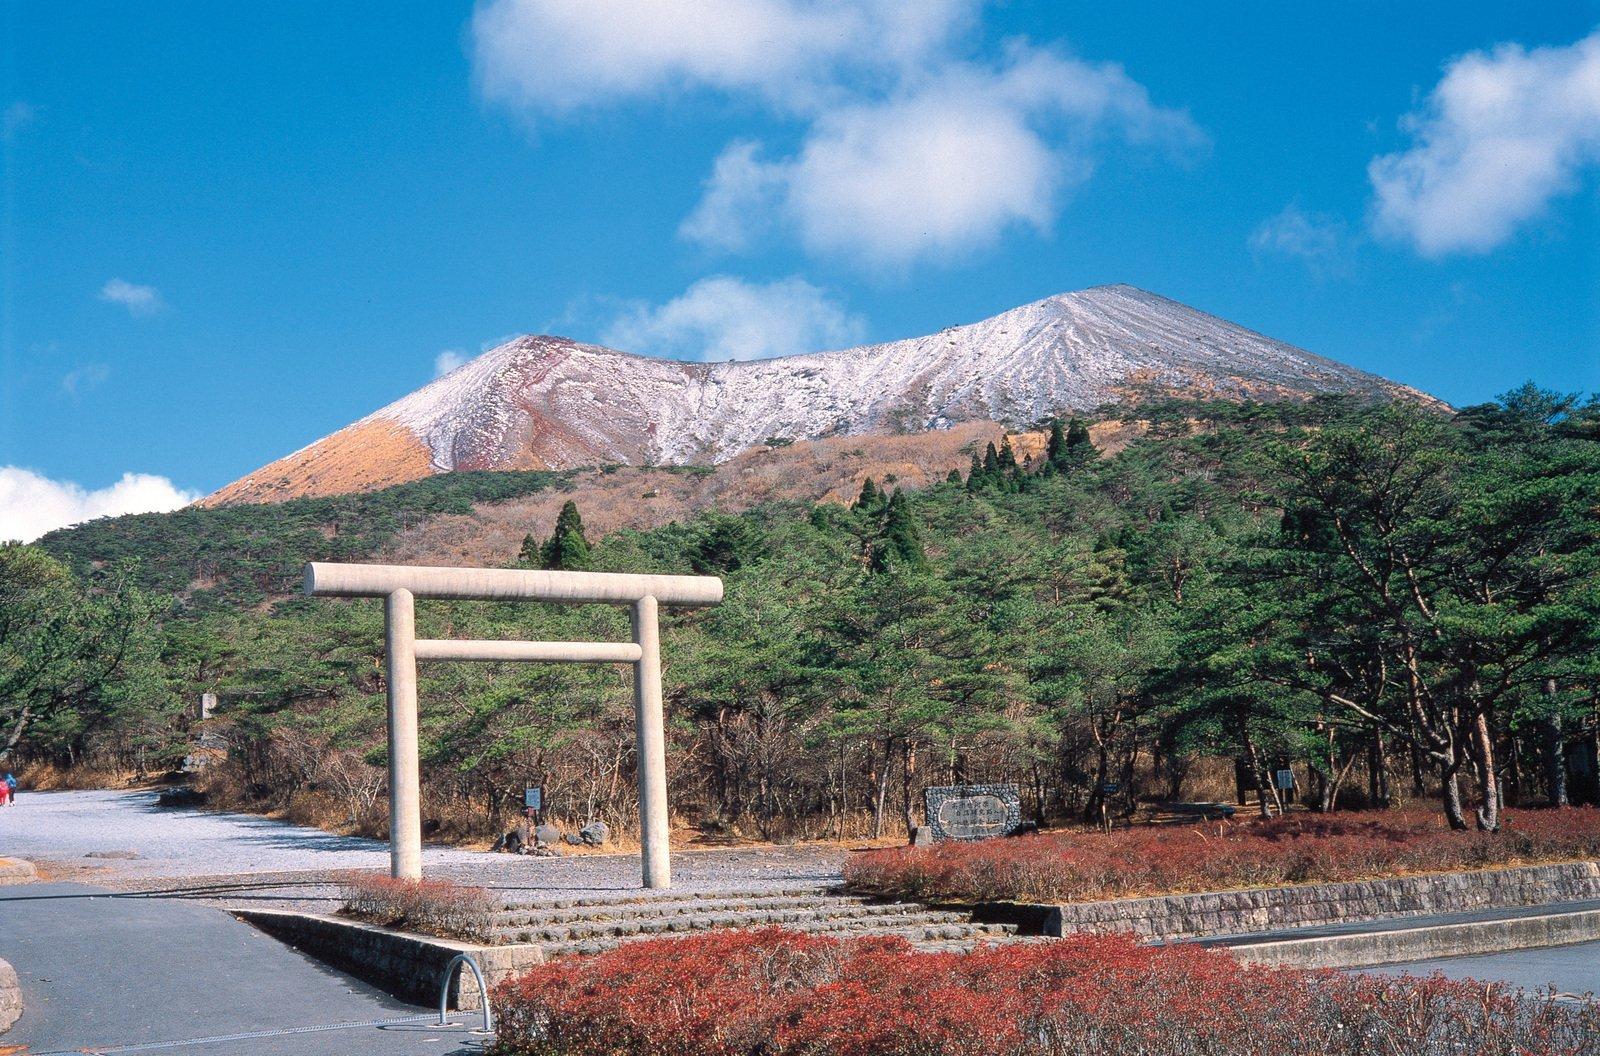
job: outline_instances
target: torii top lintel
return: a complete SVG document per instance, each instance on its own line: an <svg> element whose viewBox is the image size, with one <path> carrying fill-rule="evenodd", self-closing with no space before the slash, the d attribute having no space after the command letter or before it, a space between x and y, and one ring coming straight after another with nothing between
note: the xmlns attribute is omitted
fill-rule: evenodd
<svg viewBox="0 0 1600 1056"><path fill-rule="evenodd" d="M719 577L588 572L311 562L305 566L304 583L307 596L382 597L404 588L419 598L464 599L566 603L634 604L649 596L662 606L703 607L719 604L723 597L723 583Z"/></svg>

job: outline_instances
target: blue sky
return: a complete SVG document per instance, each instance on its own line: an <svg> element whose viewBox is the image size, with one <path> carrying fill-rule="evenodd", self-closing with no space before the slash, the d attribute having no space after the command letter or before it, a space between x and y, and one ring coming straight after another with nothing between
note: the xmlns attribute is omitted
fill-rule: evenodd
<svg viewBox="0 0 1600 1056"><path fill-rule="evenodd" d="M544 331L685 358L763 355L921 334L1089 284L1129 282L1461 404L1483 400L1529 378L1564 391L1600 388L1600 3L1116 3L841 0L500 0L487 4L13 3L5 5L0 375L0 534L23 534L97 513L164 505L213 489L426 383L439 367L519 332Z"/></svg>

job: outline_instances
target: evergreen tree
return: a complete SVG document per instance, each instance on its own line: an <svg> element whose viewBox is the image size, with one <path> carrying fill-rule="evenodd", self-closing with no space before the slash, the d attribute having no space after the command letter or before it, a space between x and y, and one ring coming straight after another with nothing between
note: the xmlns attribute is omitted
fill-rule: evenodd
<svg viewBox="0 0 1600 1056"><path fill-rule="evenodd" d="M856 509L870 512L882 503L883 499L882 493L872 478L868 476L864 481L854 507Z"/></svg>
<svg viewBox="0 0 1600 1056"><path fill-rule="evenodd" d="M530 533L525 535L518 556L517 563L521 566L531 568L541 567L542 561L542 547L538 540Z"/></svg>
<svg viewBox="0 0 1600 1056"><path fill-rule="evenodd" d="M1000 471L1000 460L995 444L991 441L987 445L983 461L983 468L985 475L991 479L997 478Z"/></svg>
<svg viewBox="0 0 1600 1056"><path fill-rule="evenodd" d="M591 558L591 551L585 536L582 521L575 503L569 499L563 506L558 516L554 533L541 550L541 568L553 570L582 570L588 568Z"/></svg>
<svg viewBox="0 0 1600 1056"><path fill-rule="evenodd" d="M1067 444L1063 424L1059 418L1053 418L1050 423L1045 460L1041 470L1043 475L1050 475L1066 468Z"/></svg>
<svg viewBox="0 0 1600 1056"><path fill-rule="evenodd" d="M1068 427L1065 442L1066 451L1079 458L1093 457L1094 451L1093 445L1087 425L1078 418L1073 416Z"/></svg>
<svg viewBox="0 0 1600 1056"><path fill-rule="evenodd" d="M983 466L978 455L974 452L966 481L966 490L970 493L980 490L985 485L985 476Z"/></svg>
<svg viewBox="0 0 1600 1056"><path fill-rule="evenodd" d="M1020 491L1021 469L1010 441L1009 437L1004 437L997 456L998 471L995 480L1005 491Z"/></svg>
<svg viewBox="0 0 1600 1056"><path fill-rule="evenodd" d="M887 571L892 567L919 571L926 567L926 559L918 525L903 492L897 488L886 505L883 535L873 551L872 566L875 571Z"/></svg>
<svg viewBox="0 0 1600 1056"><path fill-rule="evenodd" d="M962 483L962 478L959 469L953 468L948 472L945 483L958 484Z"/></svg>

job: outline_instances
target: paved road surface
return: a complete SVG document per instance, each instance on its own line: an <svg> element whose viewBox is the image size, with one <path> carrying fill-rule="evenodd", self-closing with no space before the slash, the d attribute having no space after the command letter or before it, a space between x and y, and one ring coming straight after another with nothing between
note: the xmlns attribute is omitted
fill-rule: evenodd
<svg viewBox="0 0 1600 1056"><path fill-rule="evenodd" d="M1363 970L1377 973L1425 975L1438 972L1455 979L1493 980L1530 990L1552 987L1558 992L1575 995L1590 994L1600 995L1600 941L1579 944L1391 965Z"/></svg>
<svg viewBox="0 0 1600 1056"><path fill-rule="evenodd" d="M25 1011L3 1042L29 1045L31 1053L88 1050L308 1026L420 1015L426 1010L407 1005L325 967L213 908L173 900L118 896L88 885L55 883L0 888L0 953L16 967L24 993ZM372 1053L387 1056L430 1056L481 1052L482 1043L465 1029L415 1023L259 1038L157 1050L213 1056L342 1056Z"/></svg>
<svg viewBox="0 0 1600 1056"><path fill-rule="evenodd" d="M15 807L0 809L0 854L72 868L99 870L88 879L119 887L165 878L301 872L358 868L387 869L389 845L380 841L335 835L252 815L157 807L155 792L75 791L24 793ZM440 847L424 849L424 871L429 875L450 877L501 889L509 896L566 896L634 890L640 886L639 862L636 854L592 855L540 858L493 854ZM837 881L841 852L822 847L674 851L674 885L686 891L726 888L750 889ZM330 889L302 890L313 901L326 899ZM131 851L138 857L99 857Z"/></svg>
<svg viewBox="0 0 1600 1056"><path fill-rule="evenodd" d="M215 813L158 807L154 791L23 792L13 807L0 809L0 854L81 867L102 866L124 876L179 876L200 872L216 874L307 869L386 868L387 845L378 841L336 835L248 814ZM469 852L431 847L426 853L427 866L476 857ZM95 857L129 851L139 855L133 859Z"/></svg>

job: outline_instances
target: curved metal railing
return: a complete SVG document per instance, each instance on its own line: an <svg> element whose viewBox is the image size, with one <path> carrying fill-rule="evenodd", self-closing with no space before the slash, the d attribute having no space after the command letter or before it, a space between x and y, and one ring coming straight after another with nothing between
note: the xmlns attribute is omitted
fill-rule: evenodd
<svg viewBox="0 0 1600 1056"><path fill-rule="evenodd" d="M494 1033L494 1023L489 991L484 974L474 957L466 953L462 953L455 956L449 963L444 972L437 1025L448 1025L447 1009L450 986L458 965L465 963L475 977L480 991L483 1012L481 1033Z"/></svg>

